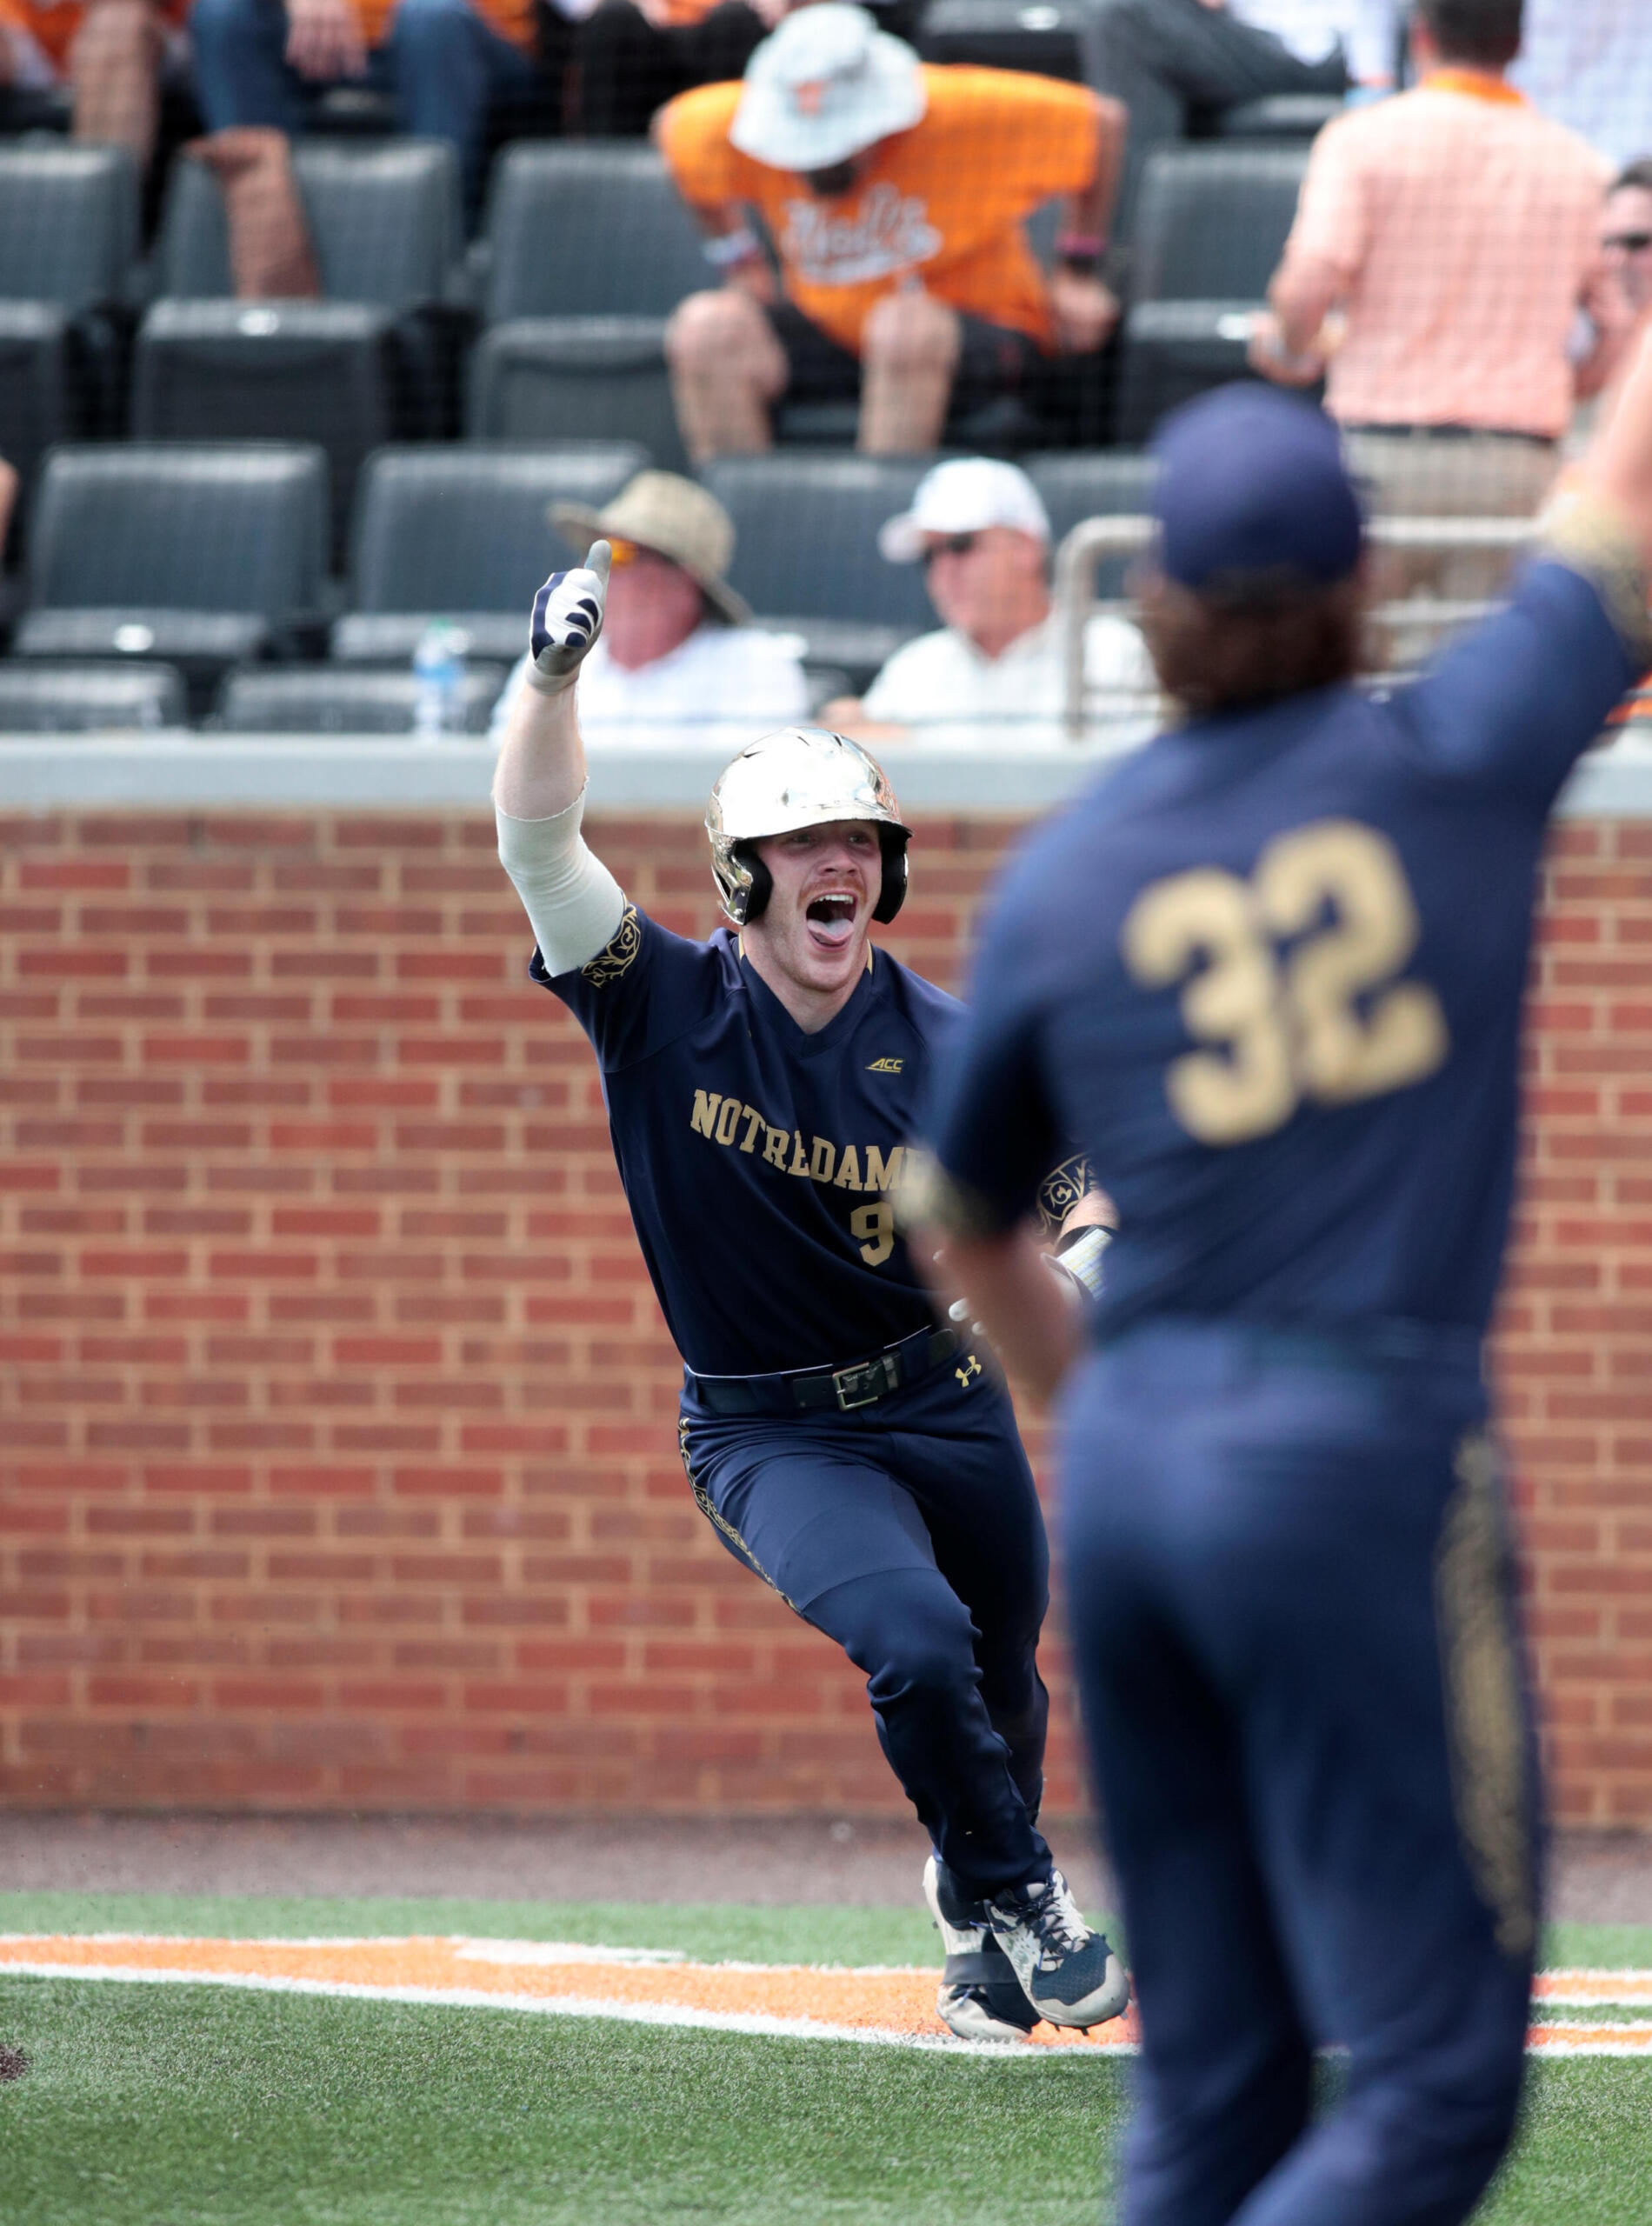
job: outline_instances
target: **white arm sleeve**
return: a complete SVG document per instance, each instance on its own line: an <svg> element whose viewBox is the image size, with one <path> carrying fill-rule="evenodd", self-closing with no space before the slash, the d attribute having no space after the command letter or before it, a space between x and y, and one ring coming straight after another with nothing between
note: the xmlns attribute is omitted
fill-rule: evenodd
<svg viewBox="0 0 1652 2226"><path fill-rule="evenodd" d="M499 858L522 898L547 971L554 976L578 968L603 950L616 933L624 910L624 896L610 871L585 844L580 832L585 791L561 813L547 819L518 819L496 807Z"/></svg>

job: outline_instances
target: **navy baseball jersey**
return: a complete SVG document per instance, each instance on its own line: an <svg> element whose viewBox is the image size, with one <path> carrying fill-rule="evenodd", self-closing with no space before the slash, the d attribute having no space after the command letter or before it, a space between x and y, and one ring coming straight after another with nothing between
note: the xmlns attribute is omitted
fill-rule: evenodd
<svg viewBox="0 0 1652 2226"><path fill-rule="evenodd" d="M1528 567L1509 607L1454 646L1429 675L1378 700L1342 686L1203 718L1162 736L1036 835L1009 870L983 938L968 1023L943 1059L933 1129L948 1216L984 1233L1020 1216L1059 1135L1073 1138L1120 1210L1097 1330L1161 1313L1322 1323L1393 1316L1483 1330L1494 1300L1510 1206L1516 1148L1519 1027L1543 823L1567 773L1636 675L1636 664L1590 577L1547 560Z"/></svg>
<svg viewBox="0 0 1652 2226"><path fill-rule="evenodd" d="M878 950L844 1008L817 1033L804 1032L740 953L736 934L723 928L703 943L676 936L629 903L609 948L580 969L550 978L536 950L530 972L571 1009L596 1050L617 1164L649 1271L675 1343L689 1369L701 1375L748 1375L839 1363L875 1351L932 1323L932 1307L896 1224L892 1197L929 1087L931 1046L962 1018L958 1003Z"/></svg>

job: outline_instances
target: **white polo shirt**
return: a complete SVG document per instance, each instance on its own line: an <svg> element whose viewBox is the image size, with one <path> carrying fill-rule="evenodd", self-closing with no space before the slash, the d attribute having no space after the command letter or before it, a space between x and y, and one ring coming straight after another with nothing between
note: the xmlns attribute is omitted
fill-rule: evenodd
<svg viewBox="0 0 1652 2226"><path fill-rule="evenodd" d="M988 657L969 636L952 628L939 630L905 644L889 659L863 700L866 719L908 726L913 742L948 747L1050 747L1062 743L1064 686L1059 634L1053 612L995 658ZM1086 622L1085 673L1087 690L1154 699L1118 709L1151 721L1156 711L1157 683L1142 638L1135 625L1122 616L1100 612Z"/></svg>
<svg viewBox="0 0 1652 2226"><path fill-rule="evenodd" d="M656 744L676 730L683 739L718 736L735 728L729 747L736 749L768 728L797 723L807 715L808 692L797 635L706 623L667 656L634 670L617 664L601 638L581 667L578 686L579 723L587 742ZM518 695L525 685L529 659L525 654L509 675L492 712L490 736L496 748Z"/></svg>

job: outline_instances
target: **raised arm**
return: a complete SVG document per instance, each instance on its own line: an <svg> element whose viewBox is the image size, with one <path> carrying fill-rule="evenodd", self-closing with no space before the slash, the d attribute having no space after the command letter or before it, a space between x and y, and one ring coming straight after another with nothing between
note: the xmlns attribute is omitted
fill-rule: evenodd
<svg viewBox="0 0 1652 2226"><path fill-rule="evenodd" d="M496 764L494 791L500 859L523 901L546 971L553 976L582 965L604 949L620 925L625 902L616 881L586 846L579 831L587 769L576 709L577 669L601 631L610 559L610 544L601 540L592 545L585 568L552 575L536 596L532 614L527 677L508 722Z"/></svg>
<svg viewBox="0 0 1652 2226"><path fill-rule="evenodd" d="M591 546L585 568L552 574L536 595L530 623L529 667L504 735L496 768L493 796L497 810L519 819L547 819L563 811L580 796L586 781L585 760L576 708L577 668L601 631L612 552L605 540Z"/></svg>

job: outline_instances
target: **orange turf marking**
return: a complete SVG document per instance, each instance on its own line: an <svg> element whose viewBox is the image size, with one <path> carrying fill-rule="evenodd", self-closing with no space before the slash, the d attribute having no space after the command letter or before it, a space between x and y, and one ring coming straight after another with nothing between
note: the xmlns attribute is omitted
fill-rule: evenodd
<svg viewBox="0 0 1652 2226"><path fill-rule="evenodd" d="M963 2046L950 2040L935 2011L936 1970L703 1963L655 1952L558 1943L425 1936L381 1939L238 1940L128 1935L0 1935L0 1969L58 1976L216 1983L691 2023L793 2036ZM1528 2047L1537 2055L1601 2054L1652 2058L1652 2023L1546 2023L1531 2027ZM1652 2005L1652 1971L1569 1971L1540 1974L1535 1993L1542 2004ZM1139 2034L1133 2011L1088 2035L1040 2024L1030 2037L1040 2046L1133 2053Z"/></svg>
<svg viewBox="0 0 1652 2226"><path fill-rule="evenodd" d="M425 1937L377 1941L294 1942L160 1938L144 1936L42 1936L0 1938L0 1964L93 1975L111 1970L170 1977L232 1977L381 1990L415 1989L439 1996L576 2003L596 2014L609 2007L697 2012L714 2017L761 2018L843 2033L943 2040L949 2037L934 2009L939 1972L923 1969L855 1969L691 1963L634 1964L605 1959L604 1952L567 1944L554 1964L542 1961L544 1943L516 1943L525 1960L496 1960L514 1943ZM1129 2016L1084 2034L1040 2025L1033 2038L1046 2046L1129 2047L1136 2037Z"/></svg>

